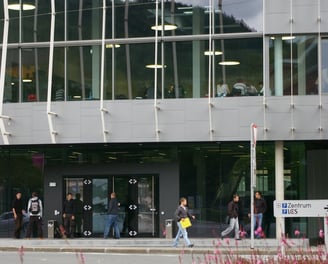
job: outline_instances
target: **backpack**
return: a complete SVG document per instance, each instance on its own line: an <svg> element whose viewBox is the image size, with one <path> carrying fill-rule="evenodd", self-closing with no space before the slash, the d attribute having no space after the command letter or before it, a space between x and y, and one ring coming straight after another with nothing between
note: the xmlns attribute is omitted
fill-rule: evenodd
<svg viewBox="0 0 328 264"><path fill-rule="evenodd" d="M31 214L38 214L40 211L40 206L39 199L35 199L37 200L31 200L31 205L29 210Z"/></svg>

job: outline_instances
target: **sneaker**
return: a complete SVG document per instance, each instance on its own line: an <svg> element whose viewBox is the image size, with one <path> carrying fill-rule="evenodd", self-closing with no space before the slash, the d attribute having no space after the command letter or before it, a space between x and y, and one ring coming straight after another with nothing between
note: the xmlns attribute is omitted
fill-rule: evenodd
<svg viewBox="0 0 328 264"><path fill-rule="evenodd" d="M241 238L235 238L235 240L241 240Z"/></svg>
<svg viewBox="0 0 328 264"><path fill-rule="evenodd" d="M188 247L190 248L194 247L194 244L189 244Z"/></svg>

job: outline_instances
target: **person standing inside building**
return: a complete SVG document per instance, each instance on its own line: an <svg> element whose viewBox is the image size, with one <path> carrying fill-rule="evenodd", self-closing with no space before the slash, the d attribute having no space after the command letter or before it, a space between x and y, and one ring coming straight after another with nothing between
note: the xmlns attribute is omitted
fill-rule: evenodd
<svg viewBox="0 0 328 264"><path fill-rule="evenodd" d="M29 222L27 231L26 236L26 238L29 238L35 233L35 229L37 229L37 234L39 238L43 238L42 225L42 213L43 211L42 202L39 198L36 192L33 192L31 197L28 202L27 210L29 213Z"/></svg>
<svg viewBox="0 0 328 264"><path fill-rule="evenodd" d="M63 223L65 231L67 238L73 238L74 236L75 218L74 211L75 213L74 205L74 201L71 193L67 193L66 200L64 201L63 208Z"/></svg>
<svg viewBox="0 0 328 264"><path fill-rule="evenodd" d="M118 225L118 219L119 207L120 205L116 197L116 193L114 192L113 191L110 195L110 199L108 205L108 216L107 223L105 227L104 234L104 238L108 238L111 227L113 226L115 234L114 238L117 239L121 238L120 237L120 231Z"/></svg>
<svg viewBox="0 0 328 264"><path fill-rule="evenodd" d="M75 224L75 228L77 238L82 236L82 231L83 213L83 201L81 201L81 195L80 193L76 193L74 203L74 208Z"/></svg>
<svg viewBox="0 0 328 264"><path fill-rule="evenodd" d="M195 245L193 244L192 244L188 237L187 229L182 226L182 221L187 218L195 219L195 216L190 214L188 211L187 204L187 199L183 197L181 198L180 199L180 204L177 208L174 215L176 222L177 220L178 231L173 243L173 247L177 247L178 246L179 238L182 236L184 239L188 247L192 247Z"/></svg>
<svg viewBox="0 0 328 264"><path fill-rule="evenodd" d="M254 230L255 230L257 234L256 235L258 238L262 236L263 230L262 222L263 220L263 215L266 211L267 210L267 206L266 202L262 196L261 192L260 191L256 191L255 193L254 206Z"/></svg>
<svg viewBox="0 0 328 264"><path fill-rule="evenodd" d="M236 240L240 240L239 231L239 220L238 222L239 208L238 204L239 202L239 196L240 195L236 194L234 195L233 196L233 200L229 202L228 207L228 215L230 219L229 220L229 225L226 229L221 232L221 237L222 239L232 231L234 230Z"/></svg>
<svg viewBox="0 0 328 264"><path fill-rule="evenodd" d="M14 237L18 239L20 238L22 228L23 216L23 212L24 204L23 206L22 196L21 192L17 192L16 195L16 197L13 202L12 209L15 222Z"/></svg>

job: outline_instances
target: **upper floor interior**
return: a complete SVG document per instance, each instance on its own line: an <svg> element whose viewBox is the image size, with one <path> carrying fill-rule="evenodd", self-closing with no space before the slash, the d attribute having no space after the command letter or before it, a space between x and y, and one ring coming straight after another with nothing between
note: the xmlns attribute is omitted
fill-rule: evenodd
<svg viewBox="0 0 328 264"><path fill-rule="evenodd" d="M229 1L222 0L202 1L152 1L142 0L120 1L83 0L77 1L52 1L44 2L24 0L9 0L0 5L0 33L3 37L0 47L1 67L6 67L0 76L2 101L6 103L48 101L150 99L191 98L237 96L274 96L323 95L328 92L328 37L324 15L328 8L323 0L289 1L288 6L280 1L247 0ZM308 19L303 23L301 17L308 10Z"/></svg>

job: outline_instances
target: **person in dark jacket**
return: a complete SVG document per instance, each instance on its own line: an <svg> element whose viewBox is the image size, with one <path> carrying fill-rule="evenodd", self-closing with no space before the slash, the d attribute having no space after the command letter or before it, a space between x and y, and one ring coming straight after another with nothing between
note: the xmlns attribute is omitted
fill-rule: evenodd
<svg viewBox="0 0 328 264"><path fill-rule="evenodd" d="M75 223L75 209L74 207L75 205L72 194L70 193L68 193L66 197L66 199L63 206L63 222L65 230L66 235L69 239L69 237L74 237Z"/></svg>
<svg viewBox="0 0 328 264"><path fill-rule="evenodd" d="M262 225L263 215L266 211L267 210L267 206L266 202L262 196L261 192L257 191L255 192L254 207L254 230L258 230L259 233L262 233ZM257 237L259 237L258 235Z"/></svg>
<svg viewBox="0 0 328 264"><path fill-rule="evenodd" d="M233 230L234 230L236 240L240 240L239 233L239 223L238 219L239 213L239 205L238 207L239 200L239 196L240 195L236 194L234 195L233 196L233 200L229 202L228 207L228 215L230 219L229 220L229 225L226 229L221 232L221 237L222 239L227 235Z"/></svg>
<svg viewBox="0 0 328 264"><path fill-rule="evenodd" d="M119 205L120 207L120 205L116 197L115 191L110 194L110 198L108 206L108 219L107 223L105 227L104 234L104 238L108 238L110 229L113 226L115 233L115 234L114 238L119 239L120 237L120 232L117 221L118 221Z"/></svg>
<svg viewBox="0 0 328 264"><path fill-rule="evenodd" d="M195 219L195 216L190 214L188 211L187 204L187 199L183 197L181 198L180 199L180 204L177 208L174 215L178 227L178 231L173 243L173 247L177 247L179 240L180 237L182 236L184 239L188 247L192 247L194 246L189 239L188 236L187 230L181 225L181 221L188 217L192 219Z"/></svg>
<svg viewBox="0 0 328 264"><path fill-rule="evenodd" d="M75 227L75 233L77 237L81 237L82 236L82 232L83 214L84 210L83 206L83 202L81 199L81 195L80 193L76 193L75 196L74 205Z"/></svg>
<svg viewBox="0 0 328 264"><path fill-rule="evenodd" d="M24 207L23 202L21 198L22 196L21 192L18 192L17 191L15 200L13 202L12 209L15 222L15 226L14 237L18 239L20 238L22 228L23 216L23 209Z"/></svg>

